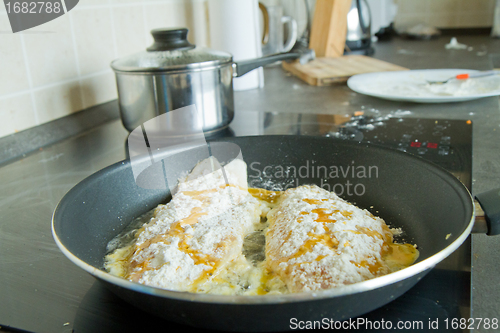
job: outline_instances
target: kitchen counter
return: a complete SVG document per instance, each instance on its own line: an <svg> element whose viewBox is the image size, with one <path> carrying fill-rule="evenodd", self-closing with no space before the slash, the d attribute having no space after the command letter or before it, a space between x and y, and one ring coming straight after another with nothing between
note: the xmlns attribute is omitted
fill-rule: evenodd
<svg viewBox="0 0 500 333"><path fill-rule="evenodd" d="M58 201L75 184L89 175L125 157L125 144L128 132L124 128L117 118L92 129L67 138L0 168L0 209L2 216L0 226L0 325L40 332L90 332L96 330L84 318L100 316L101 331L112 332L120 330L114 320L118 319L132 331L140 331L147 327L162 327L161 320L133 309L108 292L90 276L67 260L57 248L50 233L51 214ZM235 93L236 116L230 128L237 135L256 134L258 114L265 112L350 115L359 110L368 115L384 115L400 111L409 117L473 120L473 192L478 193L494 188L500 188L500 118L499 99L495 97L460 103L436 104L417 104L385 101L357 94L344 85L325 87L313 87L286 73L277 65L265 69L265 88ZM445 50L444 45L449 42L449 36L429 41L412 41L396 39L390 42L376 44L374 57L412 69L435 68L452 68L491 69L500 65L500 41L486 36L458 36L458 41L471 46L473 50ZM500 268L497 263L500 253L500 237L472 235L472 318L497 318L500 311ZM96 297L103 300L99 309L89 305ZM67 281L78 281L78 290ZM113 302L112 310L105 306ZM18 229L30 231L19 234ZM116 108L116 102L109 107Z"/></svg>

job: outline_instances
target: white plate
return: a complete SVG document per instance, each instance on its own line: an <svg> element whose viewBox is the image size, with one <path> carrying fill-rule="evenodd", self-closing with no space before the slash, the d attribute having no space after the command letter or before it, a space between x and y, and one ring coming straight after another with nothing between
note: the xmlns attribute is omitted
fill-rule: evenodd
<svg viewBox="0 0 500 333"><path fill-rule="evenodd" d="M458 74L467 73L473 73L478 71L463 69L430 69L428 70L415 70L371 73L355 75L348 79L347 84L349 88L361 94L367 95L384 99L396 101L404 101L420 103L435 103L458 102L467 101L487 97L500 95L500 75L464 80L452 80L445 84L440 84L428 85L427 80L437 81L438 80L445 80Z"/></svg>

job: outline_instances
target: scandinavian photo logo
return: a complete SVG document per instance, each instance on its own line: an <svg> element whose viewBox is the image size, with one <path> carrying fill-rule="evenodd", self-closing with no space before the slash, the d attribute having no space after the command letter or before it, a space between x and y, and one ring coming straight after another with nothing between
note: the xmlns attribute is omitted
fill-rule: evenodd
<svg viewBox="0 0 500 333"><path fill-rule="evenodd" d="M379 178L379 168L375 165L367 165L357 164L354 160L347 164L337 164L333 163L328 165L319 164L314 160L305 160L299 165L264 165L259 162L253 162L249 164L249 169L250 187L266 186L266 179L272 179L274 184L278 184L280 188L275 190L284 190L308 184L313 182L322 188L328 191L333 192L340 196L361 196L365 194L366 190L366 180Z"/></svg>
<svg viewBox="0 0 500 333"><path fill-rule="evenodd" d="M200 161L207 161L203 165L203 172L190 174L189 180L193 182L197 178L202 178L215 173L221 173L226 184L229 185L224 167L237 160L243 161L241 150L238 145L228 142L215 142L207 143L205 135L200 126L195 125L197 121L203 121L194 104L185 107L170 111L147 121L133 130L127 139L128 151L133 175L137 186L147 189L163 190L168 188L173 195L177 190L176 185L179 179L184 177L198 165Z"/></svg>

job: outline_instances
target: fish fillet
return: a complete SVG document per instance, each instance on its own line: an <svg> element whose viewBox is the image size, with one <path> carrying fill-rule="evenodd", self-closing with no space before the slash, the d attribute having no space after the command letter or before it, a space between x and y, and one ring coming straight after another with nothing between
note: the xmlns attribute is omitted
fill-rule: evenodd
<svg viewBox="0 0 500 333"><path fill-rule="evenodd" d="M410 244L393 244L393 234L383 220L343 200L333 193L316 186L301 186L285 191L281 196L276 207L269 212L267 216L270 224L266 236L267 269L281 277L291 292L295 292L328 289L362 281L386 274L410 265L418 255L418 251Z"/></svg>
<svg viewBox="0 0 500 333"><path fill-rule="evenodd" d="M204 283L215 278L225 265L241 254L244 236L253 229L253 224L260 222L260 211L258 201L247 192L247 183L246 164L237 158L222 169L213 171L217 161L211 158L201 162L185 177L179 180L177 191L170 202L157 208L152 219L139 233L128 262L126 278L133 281L161 288L182 291L192 291Z"/></svg>

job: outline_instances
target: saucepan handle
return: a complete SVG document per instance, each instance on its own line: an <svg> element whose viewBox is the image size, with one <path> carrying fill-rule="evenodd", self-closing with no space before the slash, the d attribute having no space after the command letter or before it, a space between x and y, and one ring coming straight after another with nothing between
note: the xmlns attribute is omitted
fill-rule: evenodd
<svg viewBox="0 0 500 333"><path fill-rule="evenodd" d="M475 224L473 230L474 233L485 233L488 235L500 235L500 189L495 189L476 195L476 215Z"/></svg>
<svg viewBox="0 0 500 333"><path fill-rule="evenodd" d="M307 52L302 53L296 52L292 52L275 54L253 59L245 60L232 63L233 69L233 77L239 77L247 73L256 68L282 60L292 60L299 59L302 64L306 63L310 60L313 60L315 57L314 50L307 50Z"/></svg>

